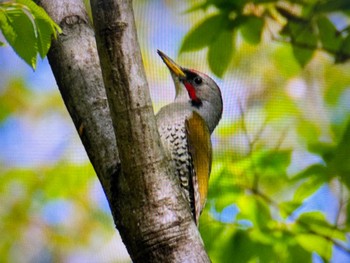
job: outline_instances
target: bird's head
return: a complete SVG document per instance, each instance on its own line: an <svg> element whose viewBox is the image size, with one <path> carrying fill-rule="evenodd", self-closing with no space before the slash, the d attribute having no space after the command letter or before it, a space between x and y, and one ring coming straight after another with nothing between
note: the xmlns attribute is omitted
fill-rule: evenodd
<svg viewBox="0 0 350 263"><path fill-rule="evenodd" d="M176 94L175 102L188 102L204 119L207 123L210 131L212 132L221 118L223 106L221 92L215 81L205 74L194 70L181 67L170 58L162 52L158 50L158 53L171 72L172 77L175 84Z"/></svg>

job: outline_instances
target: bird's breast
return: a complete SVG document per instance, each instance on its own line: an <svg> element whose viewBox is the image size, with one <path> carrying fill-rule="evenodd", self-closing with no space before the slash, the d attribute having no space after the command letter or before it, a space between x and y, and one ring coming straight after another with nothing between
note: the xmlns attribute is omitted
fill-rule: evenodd
<svg viewBox="0 0 350 263"><path fill-rule="evenodd" d="M180 117L178 118L173 118L172 121L157 119L158 123L158 129L162 143L167 155L171 159L174 166L176 175L180 182L182 188L185 199L187 200L190 205L194 202L193 198L191 186L191 180L194 170L191 156L189 152L186 135L185 117Z"/></svg>

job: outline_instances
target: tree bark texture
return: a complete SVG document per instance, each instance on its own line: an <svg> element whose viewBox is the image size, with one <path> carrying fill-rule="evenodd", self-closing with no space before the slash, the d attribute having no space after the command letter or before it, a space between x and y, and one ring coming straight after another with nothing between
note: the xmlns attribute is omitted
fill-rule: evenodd
<svg viewBox="0 0 350 263"><path fill-rule="evenodd" d="M98 176L109 201L111 200L110 183L112 177L117 176L119 164L119 157L105 90L103 82L93 29L83 3L81 0L66 0L62 1L50 0L40 0L36 2L42 6L54 21L60 26L63 31L59 36L57 40L53 40L50 50L48 54L48 59L64 102L75 125L90 160Z"/></svg>
<svg viewBox="0 0 350 263"><path fill-rule="evenodd" d="M99 58L97 54L94 34L83 6L81 0L40 0L39 2L53 19L61 26L63 33L53 42L48 58L64 101L82 140L85 148L106 193L114 220L131 257L134 262L209 262L198 231L192 219L188 206L185 202L172 166L164 153L158 134L137 38L131 1L113 1L107 0L91 1Z"/></svg>

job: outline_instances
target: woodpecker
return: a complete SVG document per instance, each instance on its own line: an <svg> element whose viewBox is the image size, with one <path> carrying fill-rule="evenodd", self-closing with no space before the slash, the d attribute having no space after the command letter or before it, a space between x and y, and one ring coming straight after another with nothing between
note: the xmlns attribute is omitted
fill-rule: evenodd
<svg viewBox="0 0 350 263"><path fill-rule="evenodd" d="M198 220L206 202L212 159L212 149L210 136L221 119L223 108L221 92L217 84L208 76L195 70L184 68L177 64L165 54L158 50L158 53L168 68L170 72L175 85L176 95L173 102L161 108L156 117L158 129L162 143L167 155L172 161L178 178L181 185L183 195L189 204L195 222L198 226Z"/></svg>

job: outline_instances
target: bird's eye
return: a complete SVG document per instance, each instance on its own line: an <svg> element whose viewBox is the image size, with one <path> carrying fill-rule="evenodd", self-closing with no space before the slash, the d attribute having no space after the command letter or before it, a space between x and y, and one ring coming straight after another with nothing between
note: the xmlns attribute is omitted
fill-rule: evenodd
<svg viewBox="0 0 350 263"><path fill-rule="evenodd" d="M198 76L194 78L194 82L198 85L202 83L202 78L201 78Z"/></svg>

